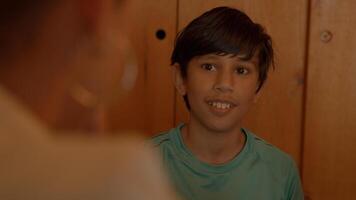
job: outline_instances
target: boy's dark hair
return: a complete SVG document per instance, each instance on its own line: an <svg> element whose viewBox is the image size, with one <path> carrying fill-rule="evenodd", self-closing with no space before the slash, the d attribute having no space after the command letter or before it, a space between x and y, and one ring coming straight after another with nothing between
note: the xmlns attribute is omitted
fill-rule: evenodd
<svg viewBox="0 0 356 200"><path fill-rule="evenodd" d="M233 8L225 7L218 7L206 12L194 20L183 29L177 36L174 49L171 58L171 64L179 63L181 72L184 79L187 75L187 67L190 60L194 57L214 53L218 55L225 55L230 54L242 56L242 59L247 60L251 59L256 52L258 52L259 63L258 67L259 75L259 84L256 93L260 90L266 80L268 71L270 66L273 65L273 51L271 37L267 34L262 26L254 22L243 12ZM190 108L187 96L185 94L184 99L189 110Z"/></svg>

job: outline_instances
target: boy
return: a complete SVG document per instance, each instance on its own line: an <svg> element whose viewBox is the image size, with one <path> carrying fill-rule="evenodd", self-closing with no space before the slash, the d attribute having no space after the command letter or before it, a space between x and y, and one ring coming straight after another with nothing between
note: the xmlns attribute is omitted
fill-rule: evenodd
<svg viewBox="0 0 356 200"><path fill-rule="evenodd" d="M246 14L236 9L225 7L217 7L205 13L191 22L177 37L171 60L175 70L175 87L183 97L190 112L190 118L187 124L183 124L153 138L153 142L161 151L163 159L179 193L186 199L263 200L291 199L296 200L303 199L303 194L297 169L292 159L288 155L241 127L241 122L245 114L258 97L258 93L266 79L269 68L273 63L273 51L270 37L259 24L254 23Z"/></svg>

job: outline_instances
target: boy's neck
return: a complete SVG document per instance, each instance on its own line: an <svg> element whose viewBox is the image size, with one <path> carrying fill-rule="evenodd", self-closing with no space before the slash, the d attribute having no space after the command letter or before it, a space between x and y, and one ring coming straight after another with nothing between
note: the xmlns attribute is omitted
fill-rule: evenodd
<svg viewBox="0 0 356 200"><path fill-rule="evenodd" d="M245 135L241 131L240 125L228 132L217 132L209 129L194 121L190 121L187 125L182 128L182 137L184 143L197 158L202 161L211 164L223 164L228 162L232 160L243 148L246 140Z"/></svg>

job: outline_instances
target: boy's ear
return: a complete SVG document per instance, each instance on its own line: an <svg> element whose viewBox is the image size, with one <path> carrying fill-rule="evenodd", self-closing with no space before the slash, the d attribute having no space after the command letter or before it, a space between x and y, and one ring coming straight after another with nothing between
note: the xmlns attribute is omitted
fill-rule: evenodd
<svg viewBox="0 0 356 200"><path fill-rule="evenodd" d="M256 93L255 94L253 98L253 103L257 103L261 95L261 91L259 91Z"/></svg>
<svg viewBox="0 0 356 200"><path fill-rule="evenodd" d="M176 63L172 66L173 70L172 70L173 72L174 84L176 88L180 95L182 95L182 96L186 94L186 88L183 76L182 75L180 68L180 65L177 63Z"/></svg>

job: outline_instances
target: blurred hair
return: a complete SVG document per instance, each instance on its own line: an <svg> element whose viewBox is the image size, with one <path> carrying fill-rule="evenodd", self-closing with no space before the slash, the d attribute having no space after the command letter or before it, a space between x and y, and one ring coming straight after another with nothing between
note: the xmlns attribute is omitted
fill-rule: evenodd
<svg viewBox="0 0 356 200"><path fill-rule="evenodd" d="M195 19L190 23L177 35L173 52L171 58L171 64L179 63L181 72L184 79L187 75L187 68L188 64L193 57L200 56L213 53L219 55L229 55L227 54L237 55L244 60L249 60L258 52L259 63L258 67L259 75L259 84L256 93L260 90L267 78L268 71L270 66L273 65L273 51L271 38L260 24L255 23L243 12L234 8L224 7L217 7L203 14ZM187 96L183 96L188 109L190 109Z"/></svg>
<svg viewBox="0 0 356 200"><path fill-rule="evenodd" d="M30 13L34 13L31 11L38 11L38 8L40 8L52 1L50 0L3 0L1 1L0 12L0 23L2 24L13 23L19 20L24 16Z"/></svg>
<svg viewBox="0 0 356 200"><path fill-rule="evenodd" d="M6 54L11 54L12 46L15 41L23 43L29 43L33 39L38 25L41 17L48 9L50 4L57 0L2 0L0 8L0 58L6 57Z"/></svg>

